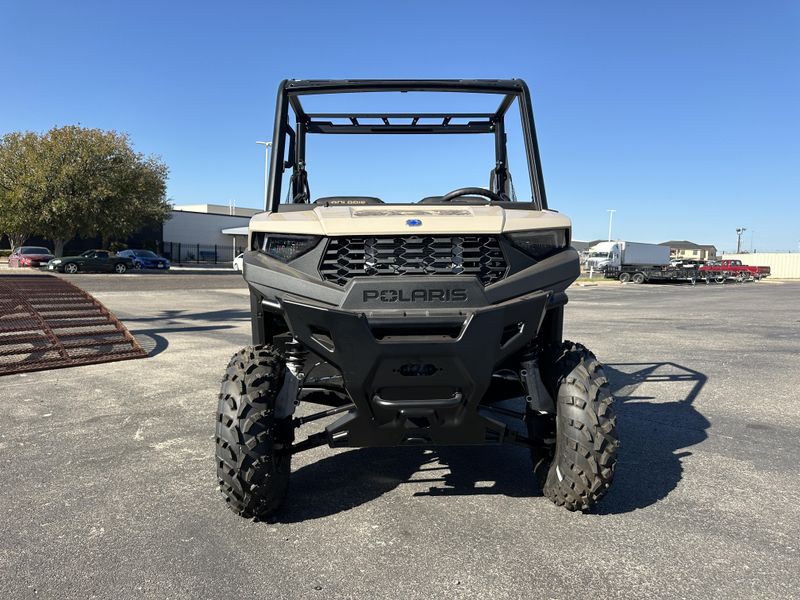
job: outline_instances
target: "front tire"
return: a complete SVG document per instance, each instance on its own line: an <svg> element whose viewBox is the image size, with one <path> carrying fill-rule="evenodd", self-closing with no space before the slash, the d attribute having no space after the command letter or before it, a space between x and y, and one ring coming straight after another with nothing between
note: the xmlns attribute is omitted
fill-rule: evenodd
<svg viewBox="0 0 800 600"><path fill-rule="evenodd" d="M618 441L612 395L601 364L591 352L580 344L565 342L546 360L542 360L542 377L556 399L556 416L548 415L529 410L526 419L530 438L534 445L532 452L535 473L539 481L543 494L556 504L572 511L590 509L604 496L612 483L617 457Z"/></svg>
<svg viewBox="0 0 800 600"><path fill-rule="evenodd" d="M282 447L291 443L282 425L275 417L275 401L284 381L285 363L279 352L270 346L249 346L233 356L223 377L218 405L216 429L216 459L218 482L229 508L244 518L266 518L277 510L286 496L289 480L291 455L281 453Z"/></svg>
<svg viewBox="0 0 800 600"><path fill-rule="evenodd" d="M127 270L127 266L123 263L118 263L114 265L114 269L115 273L120 274L124 274Z"/></svg>
<svg viewBox="0 0 800 600"><path fill-rule="evenodd" d="M74 263L67 263L63 268L64 272L68 274L74 274L78 272L78 265Z"/></svg>

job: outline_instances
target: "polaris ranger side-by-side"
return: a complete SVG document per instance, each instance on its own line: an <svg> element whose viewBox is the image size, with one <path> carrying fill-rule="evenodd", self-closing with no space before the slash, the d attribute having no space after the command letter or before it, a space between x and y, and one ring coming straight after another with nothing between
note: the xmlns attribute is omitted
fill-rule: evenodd
<svg viewBox="0 0 800 600"><path fill-rule="evenodd" d="M521 80L383 80L291 81L279 85L266 211L251 218L248 250L244 256L244 277L250 289L253 344L233 356L222 381L216 427L216 463L220 487L230 508L242 516L264 518L277 511L287 493L292 455L316 446L359 447L514 444L529 448L544 495L571 510L587 510L606 493L613 478L618 444L610 390L600 362L583 345L561 340L566 288L579 276L579 257L570 244L570 219L547 208L529 90ZM310 137L338 135L357 142L376 135L390 145L402 135L424 140L484 135L491 160L482 173L464 167L466 160L431 159L436 171L464 183L456 189L433 189L393 204L385 201L411 181L427 187L431 177L409 171L396 181L378 181L386 194L358 195L376 184L353 154L337 154L337 168L348 167L344 195L314 197L315 167L324 172L325 156L305 154ZM459 98L477 95L492 102L484 112L310 111L306 106L336 96L339 106L371 94L370 98ZM518 200L509 167L507 131L515 110L530 195ZM301 435L299 430L322 418L329 424L314 433ZM320 405L318 412L295 411L300 404ZM487 187L474 186L489 172Z"/></svg>

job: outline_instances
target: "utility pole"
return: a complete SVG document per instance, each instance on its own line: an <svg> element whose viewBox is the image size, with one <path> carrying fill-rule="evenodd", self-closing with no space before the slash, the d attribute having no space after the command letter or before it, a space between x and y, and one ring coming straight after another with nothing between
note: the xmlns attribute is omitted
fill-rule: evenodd
<svg viewBox="0 0 800 600"><path fill-rule="evenodd" d="M268 184L269 158L269 151L272 145L272 141L258 141L255 143L265 146L265 159L264 182L264 209L267 210Z"/></svg>
<svg viewBox="0 0 800 600"><path fill-rule="evenodd" d="M612 231L613 213L616 212L616 209L606 209L609 214L609 224L608 237L608 241L611 241L612 237Z"/></svg>
<svg viewBox="0 0 800 600"><path fill-rule="evenodd" d="M743 234L746 230L746 228L742 227L736 229L737 237L737 254L741 252L741 239Z"/></svg>

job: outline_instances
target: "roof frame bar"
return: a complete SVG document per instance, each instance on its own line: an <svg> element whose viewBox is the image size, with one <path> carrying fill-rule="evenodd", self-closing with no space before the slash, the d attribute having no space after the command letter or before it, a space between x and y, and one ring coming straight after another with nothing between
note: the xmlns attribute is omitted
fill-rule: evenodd
<svg viewBox="0 0 800 600"><path fill-rule="evenodd" d="M533 114L532 100L527 85L521 80L506 80L285 80L280 84L278 101L276 105L274 143L270 166L267 210L276 210L280 202L281 186L281 175L286 167L292 166L295 170L304 169L305 157L304 138L294 145L294 160L284 161L286 128L288 128L288 106L294 112L298 126L298 134L317 133L494 133L496 137L499 176L505 161L505 148L499 145L505 146L504 117L514 100L518 99L534 202L544 210L547 205ZM378 114L382 124L360 124L356 113L343 115L351 123L340 125L329 122L312 121L312 117L306 113L300 101L299 95L307 95L390 91L401 92L417 91L478 93L504 95L495 113L475 115L488 121L472 121L465 124L451 124L455 114L430 113L441 115L442 124L419 124L422 115L402 113ZM412 120L410 124L392 124L390 119L405 114ZM322 114L314 114L314 118L339 118Z"/></svg>

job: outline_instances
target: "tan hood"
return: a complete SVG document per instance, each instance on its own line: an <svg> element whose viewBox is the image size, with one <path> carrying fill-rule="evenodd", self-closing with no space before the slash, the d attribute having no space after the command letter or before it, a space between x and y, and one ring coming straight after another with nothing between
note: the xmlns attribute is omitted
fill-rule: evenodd
<svg viewBox="0 0 800 600"><path fill-rule="evenodd" d="M319 235L328 237L350 235L446 234L494 234L503 232L539 229L570 228L571 224L569 218L556 212L516 209L508 210L498 206L384 205L365 206L321 206L308 210L280 213L259 213L250 220L250 232L256 232ZM417 225L409 225L408 221L422 222Z"/></svg>

